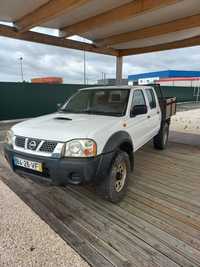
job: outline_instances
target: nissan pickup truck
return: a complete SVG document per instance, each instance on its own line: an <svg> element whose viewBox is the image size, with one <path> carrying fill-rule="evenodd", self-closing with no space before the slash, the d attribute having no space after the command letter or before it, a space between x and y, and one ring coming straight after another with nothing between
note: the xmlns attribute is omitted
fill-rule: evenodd
<svg viewBox="0 0 200 267"><path fill-rule="evenodd" d="M57 185L63 185L72 184L76 185L93 184L100 195L112 202L117 203L125 196L127 190L130 174L134 168L134 155L136 151L152 139L155 149L165 149L168 142L169 129L171 116L176 113L176 98L172 97L167 98L163 97L162 91L158 85L156 86L127 86L97 87L81 89L62 105L59 108L55 113L34 118L17 124L8 131L4 149L5 157L14 171L22 176L28 176L39 181L46 181L50 184Z"/></svg>

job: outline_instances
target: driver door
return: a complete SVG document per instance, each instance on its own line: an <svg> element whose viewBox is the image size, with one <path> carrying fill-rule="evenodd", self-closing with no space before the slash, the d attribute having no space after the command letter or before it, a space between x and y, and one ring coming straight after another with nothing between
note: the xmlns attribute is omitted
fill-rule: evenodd
<svg viewBox="0 0 200 267"><path fill-rule="evenodd" d="M136 150L142 146L148 141L149 133L148 131L149 127L148 117L148 113L144 114L142 114L135 116L131 116L131 114L130 113L129 126L129 131L132 137L134 142L135 150ZM138 90L134 90L133 95L131 107L131 111L135 105L147 105L146 102L143 91L140 89L136 89Z"/></svg>

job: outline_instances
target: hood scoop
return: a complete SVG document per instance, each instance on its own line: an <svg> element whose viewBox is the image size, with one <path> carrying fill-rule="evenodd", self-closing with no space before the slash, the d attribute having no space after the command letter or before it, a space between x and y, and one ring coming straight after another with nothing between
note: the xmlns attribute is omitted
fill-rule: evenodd
<svg viewBox="0 0 200 267"><path fill-rule="evenodd" d="M64 120L71 121L72 119L71 118L63 117L57 117L53 119L58 120Z"/></svg>

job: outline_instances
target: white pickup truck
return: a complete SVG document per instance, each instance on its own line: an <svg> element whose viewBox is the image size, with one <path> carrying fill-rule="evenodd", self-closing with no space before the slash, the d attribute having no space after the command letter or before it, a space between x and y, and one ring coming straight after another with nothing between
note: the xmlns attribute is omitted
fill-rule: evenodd
<svg viewBox="0 0 200 267"><path fill-rule="evenodd" d="M163 149L167 146L169 132L170 118L176 111L176 98L164 98L160 89L156 91L153 86L114 86L112 87L97 87L81 89L75 94L63 105L59 108L57 112L49 115L45 115L22 122L14 126L8 131L4 150L6 158L13 170L23 176L27 175L37 180L44 180L56 185L79 184L94 183L100 195L113 202L119 202L124 196L127 190L129 175L134 167L134 152L153 138L155 149Z"/></svg>

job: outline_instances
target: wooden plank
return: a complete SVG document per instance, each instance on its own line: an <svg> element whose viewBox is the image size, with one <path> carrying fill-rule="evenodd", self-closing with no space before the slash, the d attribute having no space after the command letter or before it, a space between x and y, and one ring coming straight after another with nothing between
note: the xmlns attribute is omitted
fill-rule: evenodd
<svg viewBox="0 0 200 267"><path fill-rule="evenodd" d="M182 166L182 160L184 165L188 163L188 167L191 162L194 167L197 166L198 166L200 160L199 159L197 156L199 155L200 151L199 147L198 149L197 147L196 149L192 147L192 150L190 146L186 146L185 151L187 151L187 153L183 153L180 146L176 144L171 145L171 143L169 149L163 150L165 151L160 151L152 149L154 147L149 146L145 146L145 149L139 151L142 155L144 158L145 156L149 159L151 158L147 156L149 155L153 155L153 157L160 158L158 159L162 162L172 163L170 164L178 167L181 166ZM174 160L178 160L178 165L176 161L175 163ZM148 152L148 155L147 154L146 152Z"/></svg>
<svg viewBox="0 0 200 267"><path fill-rule="evenodd" d="M163 186L167 186L167 182L169 185L169 181L170 183L169 188L173 190L180 190L185 193L189 195L191 191L198 192L197 187L200 186L200 185L198 182L194 181L192 185L192 182L187 180L187 178L182 176L181 179L178 175L178 173L176 176L167 174L166 175L162 169L159 171L162 171L165 178L166 179L162 179L161 175L155 172L154 174L153 170L149 176L148 173L146 173L142 172L142 177L140 172L135 171L133 181L136 179L140 179L141 182L146 182L147 180L147 178L150 182L154 182L162 185Z"/></svg>
<svg viewBox="0 0 200 267"><path fill-rule="evenodd" d="M50 0L30 13L19 19L15 22L15 25L20 32L25 32L32 28L36 26L39 26L44 23L50 20L63 14L64 12L71 11L74 9L78 8L92 1L90 0Z"/></svg>
<svg viewBox="0 0 200 267"><path fill-rule="evenodd" d="M134 193L134 198L138 197L137 198L137 200L143 203L144 203L152 208L156 209L178 220L191 226L199 231L200 231L200 225L199 220L195 220L195 214L194 214L191 219L191 212L187 210L181 209L180 207L174 206L173 205L155 197L151 194L148 194L148 190L143 187L141 188L136 187L138 188L131 188L130 190L133 196Z"/></svg>
<svg viewBox="0 0 200 267"><path fill-rule="evenodd" d="M6 25L0 25L0 36L2 36L21 40L39 43L61 47L65 48L74 49L103 54L113 55L117 56L118 52L117 51L113 49L109 49L105 48L106 49L97 48L95 45L82 42L80 42L68 39L65 39L57 37L30 31L23 33L18 33L15 29L14 27L4 26Z"/></svg>
<svg viewBox="0 0 200 267"><path fill-rule="evenodd" d="M146 191L148 190L152 195L156 196L160 199L162 199L166 201L167 203L171 203L175 205L176 206L182 207L184 209L192 211L192 212L197 214L200 215L200 208L198 204L198 203L189 202L184 198L177 195L179 194L172 194L174 195L167 193L167 194L164 192L159 190L159 191L154 188L145 186L148 185L148 181L144 181L142 185L136 182L133 185L134 188L141 188L142 191ZM138 179L142 180L141 176L137 176L139 177L134 177L134 179ZM188 195L190 196L189 192ZM144 187L144 190L143 189Z"/></svg>
<svg viewBox="0 0 200 267"><path fill-rule="evenodd" d="M148 12L171 5L178 3L180 0L145 0L137 0L133 1L130 1L132 2L120 6L113 9L89 18L78 22L74 24L61 28L62 36L70 36L75 34L77 35L81 35L81 34L92 30L98 28L102 27L106 27L107 25L115 23L120 21L121 22L123 21L145 13Z"/></svg>
<svg viewBox="0 0 200 267"><path fill-rule="evenodd" d="M164 213L163 212L156 209L152 208L144 203L143 203L132 196L132 200L130 205L134 208L135 207L141 211L142 211L147 214L150 214L152 217L160 219L163 223L163 225L166 221L166 223L171 225L183 232L187 234L192 238L199 240L200 240L200 232L196 229L189 225L180 221L175 218ZM124 203L129 203L129 198L126 199Z"/></svg>
<svg viewBox="0 0 200 267"><path fill-rule="evenodd" d="M198 177L195 176L193 180L195 181L191 181L193 177L188 177L188 173L191 172L191 169L182 173L183 172L176 169L175 171L170 165L168 169L160 165L160 172L156 169L157 167L154 161L154 164L152 161L151 172L147 171L142 164L138 164L134 174L134 178L133 181L137 177L142 177L140 180L145 182L148 178L149 181L156 182L164 186L168 183L170 189L175 190L179 189L183 192L188 193L197 191L198 193L197 186L200 186L200 184L198 180L194 180ZM144 166L148 168L149 162ZM165 179L161 178L164 177ZM170 185L169 183L170 180Z"/></svg>
<svg viewBox="0 0 200 267"><path fill-rule="evenodd" d="M166 204L170 203L174 205L174 206L181 207L186 210L192 211L194 213L200 214L199 210L199 206L192 203L188 203L187 201L183 201L182 199L177 199L177 197L172 197L168 194L164 194L161 192L148 188L141 186L143 187L138 186L137 189L140 190L139 188L141 188L141 191L150 194L158 199L162 200L166 202ZM136 188L136 186L132 186L134 187L135 190Z"/></svg>
<svg viewBox="0 0 200 267"><path fill-rule="evenodd" d="M127 199L127 201L122 203L121 207L122 207L136 216L152 224L156 227L168 233L178 239L181 240L186 243L190 246L198 250L200 250L200 240L195 237L191 236L191 227L189 233L186 233L182 227L186 227L187 225L183 224L182 223L180 228L177 227L179 224L178 220L175 227L174 225L170 223L170 219L165 221L162 217L158 218L153 216L148 213L148 207L147 207L143 210L142 211L140 203L134 200L135 201L129 201L129 199ZM139 205L136 204L139 203ZM144 209L144 204L143 207ZM195 233L197 232L196 230Z"/></svg>
<svg viewBox="0 0 200 267"><path fill-rule="evenodd" d="M131 242L127 242L127 235L123 236L120 232L120 228L115 225L100 215L96 213L96 210L89 209L88 207L77 199L63 191L54 189L49 192L47 198L41 197L41 201L47 204L50 209L51 210L55 211L55 215L59 217L58 211L61 215L61 218L64 217L63 220L65 224L72 228L74 232L78 232L82 239L89 239L90 241L99 251L104 252L104 256L109 257L112 262L115 266L134 266L151 260L149 256L145 251L141 251L141 249L137 248L136 243L133 242L135 238L131 238ZM131 247L131 250L126 248Z"/></svg>
<svg viewBox="0 0 200 267"><path fill-rule="evenodd" d="M104 38L100 40L96 40L95 43L99 46L105 47L106 46L110 46L123 43L149 38L161 36L167 34L185 30L194 28L200 26L200 14L196 14L198 15L189 16L189 17L182 18L172 21L149 27L137 30L119 34Z"/></svg>
<svg viewBox="0 0 200 267"><path fill-rule="evenodd" d="M119 52L119 56L123 56L136 55L140 54L156 52L160 51L171 50L175 49L191 47L200 45L200 35L176 41L169 42L161 44L149 46L140 47L138 48L120 49Z"/></svg>
<svg viewBox="0 0 200 267"><path fill-rule="evenodd" d="M88 191L84 194L74 190L73 188L69 188L73 191L73 193L77 194L77 198L85 202L87 198L87 206L95 206L99 213L107 217L112 221L113 221L119 225L124 229L130 233L134 233L137 237L149 244L154 248L155 248L159 251L178 264L185 266L192 266L192 261L190 257L190 260L186 257L185 252L189 257L190 251L189 253L190 248L189 245L186 253L185 246L187 246L185 243L179 243L178 245L179 240L177 240L156 228L130 213L119 207L115 205L111 207L107 202L101 202L101 200L97 200L94 195ZM198 252L192 249L192 254ZM200 258L197 257L197 262ZM172 266L169 264L168 262L168 266ZM93 202L95 198L95 203ZM181 252L182 248L184 250ZM91 199L93 200L91 203Z"/></svg>
<svg viewBox="0 0 200 267"><path fill-rule="evenodd" d="M188 203L198 205L199 201L199 195L196 196L197 192L193 193L194 192L190 192L190 194L187 194L187 195L181 192L175 190L169 189L166 188L168 187L164 187L155 183L154 184L148 183L148 187L146 183L139 181L135 184L136 188L137 186L144 187L148 188L153 189L164 194L168 194L170 196L178 199Z"/></svg>

